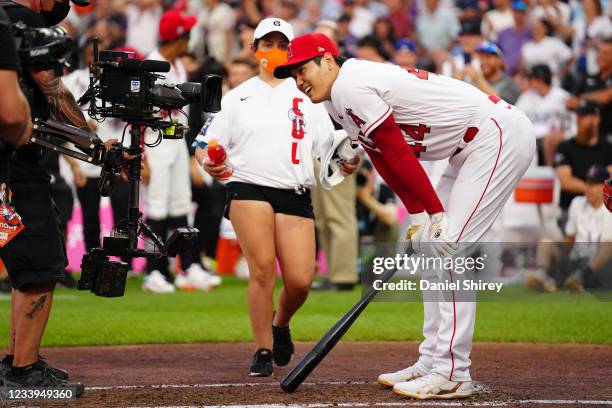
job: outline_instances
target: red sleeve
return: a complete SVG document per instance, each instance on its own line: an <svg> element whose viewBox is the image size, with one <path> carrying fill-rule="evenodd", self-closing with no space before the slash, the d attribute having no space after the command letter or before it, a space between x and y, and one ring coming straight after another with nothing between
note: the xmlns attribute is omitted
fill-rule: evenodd
<svg viewBox="0 0 612 408"><path fill-rule="evenodd" d="M402 200L410 214L422 212L423 208L430 214L438 213L445 211L427 175L412 150L406 142L392 115L391 115L370 133L370 138L378 149L382 160L378 160L378 166L373 159L373 163L383 178ZM387 178L382 174L387 172ZM372 152L367 151L372 157Z"/></svg>

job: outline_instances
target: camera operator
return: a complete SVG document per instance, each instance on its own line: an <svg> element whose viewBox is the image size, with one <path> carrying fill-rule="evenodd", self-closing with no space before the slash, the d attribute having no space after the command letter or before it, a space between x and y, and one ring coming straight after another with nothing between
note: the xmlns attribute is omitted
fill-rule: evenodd
<svg viewBox="0 0 612 408"><path fill-rule="evenodd" d="M12 203L25 228L0 250L0 254L8 269L13 287L11 318L8 355L3 361L5 368L12 367L5 374L5 385L13 387L71 387L78 396L85 390L81 383L68 383L68 374L63 370L50 367L39 355L40 344L51 309L55 284L63 278L67 259L58 213L50 194L49 177L39 164L40 150L31 146L25 146L15 151L8 160L3 161L7 166L9 187L12 193ZM73 97L63 86L60 78L52 67L41 67L37 69L22 70L22 83L29 97L32 117L46 118L53 117L60 121L83 128L88 128L85 119ZM22 22L29 28L47 27L61 21L71 8L67 0L18 0L0 2L12 23ZM36 254L32 254L32 248L36 248ZM5 47L10 42L2 41Z"/></svg>
<svg viewBox="0 0 612 408"><path fill-rule="evenodd" d="M360 237L371 236L374 242L394 242L398 239L399 228L397 216L397 207L393 191L383 182L378 182L371 163L365 159L357 174L357 187L356 191L358 224Z"/></svg>

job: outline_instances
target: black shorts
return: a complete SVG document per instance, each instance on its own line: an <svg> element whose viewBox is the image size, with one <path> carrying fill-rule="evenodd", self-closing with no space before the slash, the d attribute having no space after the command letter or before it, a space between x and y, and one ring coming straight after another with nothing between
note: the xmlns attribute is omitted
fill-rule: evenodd
<svg viewBox="0 0 612 408"><path fill-rule="evenodd" d="M58 211L51 198L50 185L48 181L38 182L16 182L11 184L13 206L22 219L25 228L3 248L0 248L0 257L6 266L13 288L19 289L26 285L36 283L52 283L61 280L64 276L64 270L67 264L67 258L63 234L60 224Z"/></svg>
<svg viewBox="0 0 612 408"><path fill-rule="evenodd" d="M269 203L275 213L279 213L307 218L314 219L314 214L309 190L305 189L302 195L293 190L286 190L240 182L231 182L226 185L227 191L225 217L229 219L229 210L232 200L249 200L264 201Z"/></svg>

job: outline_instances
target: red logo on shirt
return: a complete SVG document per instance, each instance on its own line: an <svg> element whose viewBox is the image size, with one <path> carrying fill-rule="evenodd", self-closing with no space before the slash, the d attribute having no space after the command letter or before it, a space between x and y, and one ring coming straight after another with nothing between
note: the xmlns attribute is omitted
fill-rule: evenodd
<svg viewBox="0 0 612 408"><path fill-rule="evenodd" d="M366 122L361 118L354 113L351 108L345 108L345 111L347 115L351 118L358 128L362 128L361 127L366 124Z"/></svg>
<svg viewBox="0 0 612 408"><path fill-rule="evenodd" d="M294 98L293 100L292 107L289 111L289 117L292 122L292 138L295 139L292 143L292 151L291 153L292 163L297 165L300 164L300 160L297 156L298 148L298 141L304 138L305 130L305 123L304 116L300 109L299 110L299 105L303 102L303 98Z"/></svg>

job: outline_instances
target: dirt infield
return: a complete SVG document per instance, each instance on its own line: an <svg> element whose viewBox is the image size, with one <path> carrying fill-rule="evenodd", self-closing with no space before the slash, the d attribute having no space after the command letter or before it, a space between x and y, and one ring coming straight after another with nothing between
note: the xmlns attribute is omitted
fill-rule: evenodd
<svg viewBox="0 0 612 408"><path fill-rule="evenodd" d="M417 401L403 399L375 383L378 373L404 368L417 357L417 342L377 342L373 343L340 343L294 394L284 394L278 384L289 368L276 368L273 378L251 378L246 375L252 353L251 344L236 343L136 346L57 348L44 349L43 354L53 365L68 369L72 378L82 381L87 387L86 394L67 406L130 407L159 406L209 406L283 404L312 407L341 406L421 406ZM479 392L463 403L433 402L425 406L483 405L492 406L599 406L612 403L612 346L583 345L479 344L474 345L472 377L479 383ZM304 354L312 343L297 344L297 354L292 363ZM37 401L36 405L54 406Z"/></svg>

